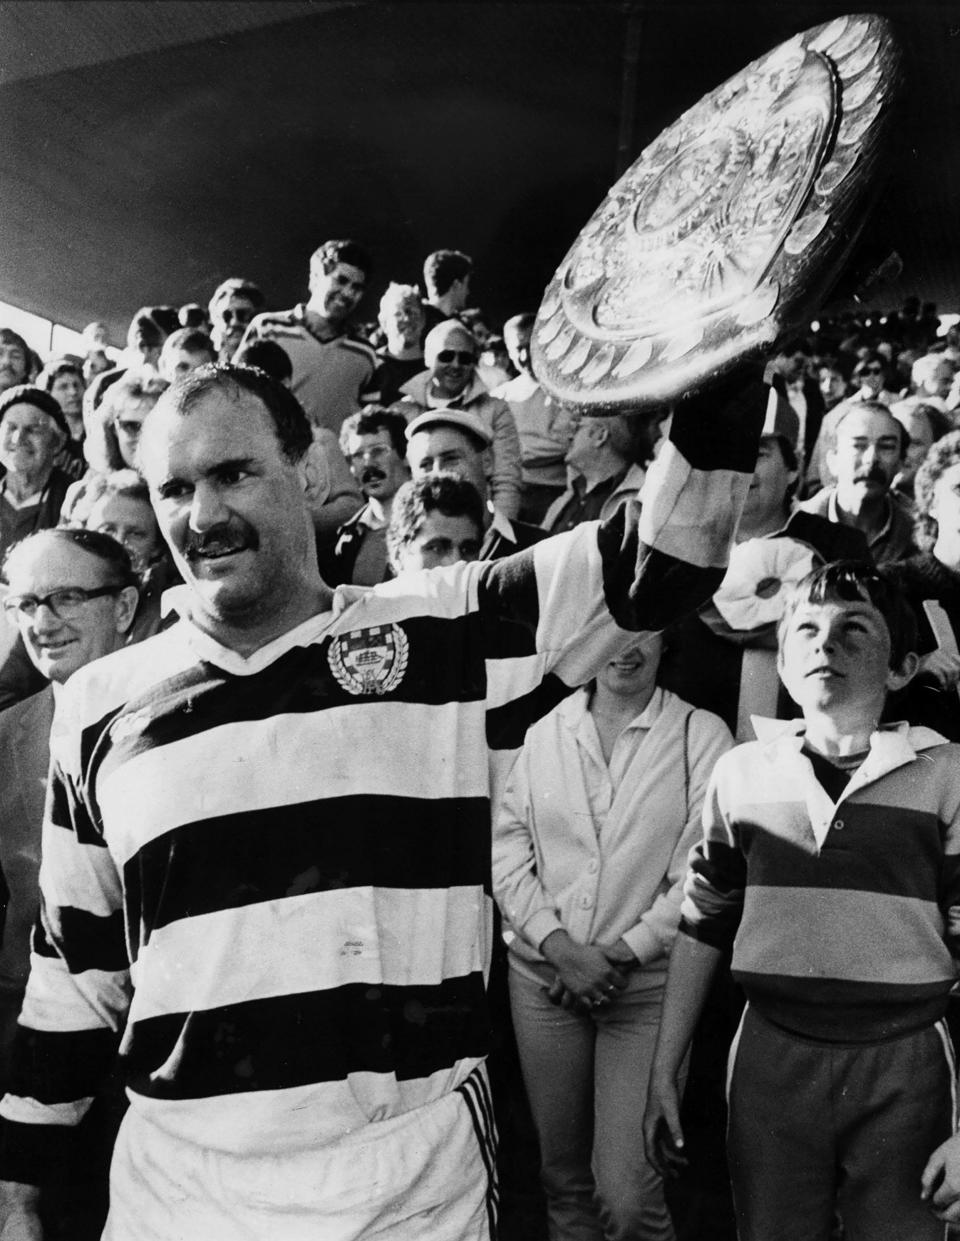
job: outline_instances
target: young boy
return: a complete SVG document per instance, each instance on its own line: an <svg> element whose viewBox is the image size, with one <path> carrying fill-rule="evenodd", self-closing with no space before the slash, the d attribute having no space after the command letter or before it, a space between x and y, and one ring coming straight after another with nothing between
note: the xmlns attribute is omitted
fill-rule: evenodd
<svg viewBox="0 0 960 1241"><path fill-rule="evenodd" d="M869 567L840 561L814 571L795 589L780 625L778 669L804 716L798 721L757 721L758 741L737 747L717 762L704 808L704 838L691 855L680 934L673 952L643 1131L651 1161L667 1172L683 1160L676 1080L708 985L724 949L733 943L733 972L749 1001L730 1055L728 1153L740 1241L828 1241L838 1211L850 1241L941 1241L960 1200L960 1140L955 1133L955 1066L943 1018L960 954L960 749L928 729L878 725L887 693L904 685L916 671L916 621L902 597Z"/></svg>

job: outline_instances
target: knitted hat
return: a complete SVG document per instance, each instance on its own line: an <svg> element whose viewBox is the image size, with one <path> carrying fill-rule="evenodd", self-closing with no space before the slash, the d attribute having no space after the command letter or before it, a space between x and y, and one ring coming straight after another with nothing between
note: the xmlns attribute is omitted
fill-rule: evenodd
<svg viewBox="0 0 960 1241"><path fill-rule="evenodd" d="M58 401L49 393L38 387L28 384L23 384L11 387L0 393L0 423L9 408L17 404L28 404L49 415L63 434L69 439L70 433L68 424Z"/></svg>

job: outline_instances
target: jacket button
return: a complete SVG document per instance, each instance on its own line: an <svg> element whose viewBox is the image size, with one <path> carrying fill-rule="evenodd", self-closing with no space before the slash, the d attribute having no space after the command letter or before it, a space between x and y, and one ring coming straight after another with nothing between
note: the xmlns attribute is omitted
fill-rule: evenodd
<svg viewBox="0 0 960 1241"><path fill-rule="evenodd" d="M844 826L843 820L838 819L834 822L833 827L837 830L843 830Z"/></svg>

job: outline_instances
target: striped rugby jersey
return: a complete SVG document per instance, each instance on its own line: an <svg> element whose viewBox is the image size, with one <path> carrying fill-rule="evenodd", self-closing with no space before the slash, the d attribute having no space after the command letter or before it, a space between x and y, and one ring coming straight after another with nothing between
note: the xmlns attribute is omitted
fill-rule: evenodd
<svg viewBox="0 0 960 1241"><path fill-rule="evenodd" d="M870 752L835 804L815 776L811 762L802 751L803 721L754 720L760 740L736 747L718 760L704 806L704 838L691 854L680 931L722 949L733 943L733 973L758 1011L780 1026L808 1037L841 1042L871 1042L934 1023L944 1013L960 955L960 748L928 729L893 724L872 734Z"/></svg>
<svg viewBox="0 0 960 1241"><path fill-rule="evenodd" d="M312 333L307 323L305 305L299 304L291 310L259 314L248 326L241 342L240 349L256 341L271 340L280 345L290 357L292 368L292 390L313 424L328 428L338 437L343 420L361 407L359 393L371 380L377 361L375 351L367 342L351 335L348 329L324 341Z"/></svg>
<svg viewBox="0 0 960 1241"><path fill-rule="evenodd" d="M236 1153L302 1149L427 1103L458 1087L489 1050L484 980L491 949L490 813L529 723L546 712L622 647L625 629L658 629L715 590L749 479L762 412L738 410L729 427L693 434L680 416L639 520L633 509L545 541L513 557L408 576L372 589L340 588L333 611L313 618L245 659L183 621L159 636L89 665L65 685L55 722L41 880L43 908L18 1036L15 1091L3 1099L2 1177L34 1182L58 1129L80 1119L122 1030L121 1055L133 1107L176 1138ZM710 505L697 521L697 496Z"/></svg>

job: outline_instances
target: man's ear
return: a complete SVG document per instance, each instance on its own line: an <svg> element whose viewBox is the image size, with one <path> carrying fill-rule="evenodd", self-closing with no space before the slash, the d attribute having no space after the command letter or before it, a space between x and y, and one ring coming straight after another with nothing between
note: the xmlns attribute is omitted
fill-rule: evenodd
<svg viewBox="0 0 960 1241"><path fill-rule="evenodd" d="M903 689L917 673L920 663L920 656L915 652L907 652L898 670L893 668L888 669L886 684L889 693Z"/></svg>
<svg viewBox="0 0 960 1241"><path fill-rule="evenodd" d="M122 635L127 635L133 623L139 600L139 592L135 586L126 586L115 596L114 605L114 613L117 632Z"/></svg>
<svg viewBox="0 0 960 1241"><path fill-rule="evenodd" d="M332 486L329 465L325 451L321 443L314 439L305 455L298 464L305 496L312 511L321 508L331 493Z"/></svg>

